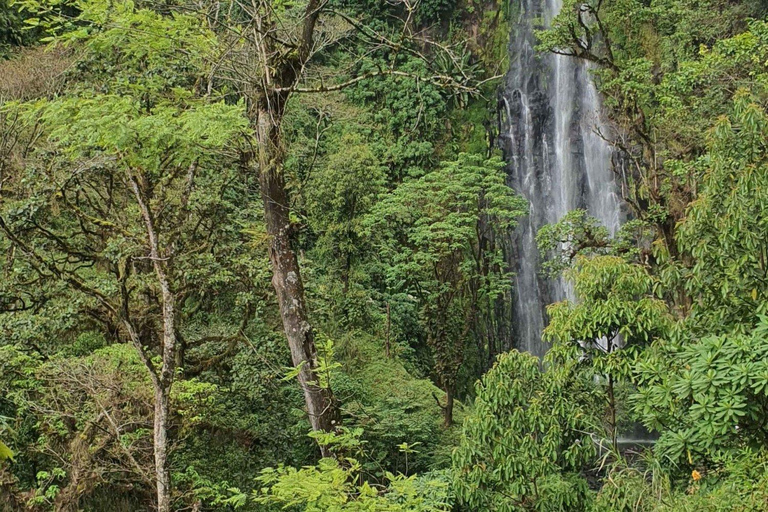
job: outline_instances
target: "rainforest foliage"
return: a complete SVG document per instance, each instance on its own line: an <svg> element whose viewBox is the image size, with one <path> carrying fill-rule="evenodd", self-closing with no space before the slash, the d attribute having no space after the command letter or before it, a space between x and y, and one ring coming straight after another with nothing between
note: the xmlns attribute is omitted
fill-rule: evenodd
<svg viewBox="0 0 768 512"><path fill-rule="evenodd" d="M510 186L503 157L497 149L497 95L507 69L506 48L519 4L493 0L254 0L0 0L0 510L5 511L520 511L762 511L768 504L768 10L760 0L565 0L558 16L539 27L537 51L587 62L602 97L616 150L615 174L630 215L616 235L580 209L539 231L537 239L547 275L571 281L575 298L550 305L543 337L552 346L543 360L514 349L512 234L531 208ZM639 430L647 444L626 443Z"/></svg>

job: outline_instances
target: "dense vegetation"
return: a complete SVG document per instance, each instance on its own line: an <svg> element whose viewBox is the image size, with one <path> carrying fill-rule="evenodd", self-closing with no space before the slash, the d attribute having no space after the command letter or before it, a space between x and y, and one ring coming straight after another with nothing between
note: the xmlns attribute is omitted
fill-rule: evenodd
<svg viewBox="0 0 768 512"><path fill-rule="evenodd" d="M617 176L632 217L614 237L585 211L573 211L537 235L547 271L572 281L577 300L552 304L543 337L553 344L544 361L512 349L510 235L529 207L508 185L504 160L495 148L495 107L515 5L485 1L257 0L252 2L197 0L0 0L0 510L63 511L215 510L398 511L640 511L765 510L768 505L768 14L760 0L567 0L549 29L538 32L539 49L589 61L609 119L616 128ZM642 425L656 441L644 447L621 445L621 434Z"/></svg>

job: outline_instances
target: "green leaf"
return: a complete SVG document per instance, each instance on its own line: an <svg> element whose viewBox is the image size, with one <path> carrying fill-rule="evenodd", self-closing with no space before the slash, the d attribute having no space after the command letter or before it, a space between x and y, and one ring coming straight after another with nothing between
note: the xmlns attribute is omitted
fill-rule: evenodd
<svg viewBox="0 0 768 512"><path fill-rule="evenodd" d="M14 460L14 454L12 450L4 443L0 440L0 461L5 460L9 460L13 462Z"/></svg>

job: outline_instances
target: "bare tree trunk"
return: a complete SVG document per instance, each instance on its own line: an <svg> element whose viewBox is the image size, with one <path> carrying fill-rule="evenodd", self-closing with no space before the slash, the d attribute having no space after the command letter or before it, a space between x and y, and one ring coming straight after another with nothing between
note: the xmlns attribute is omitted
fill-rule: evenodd
<svg viewBox="0 0 768 512"><path fill-rule="evenodd" d="M391 350L390 349L390 341L391 321L391 317L390 304L388 301L386 304L386 326L385 345L385 349L386 357L389 358Z"/></svg>
<svg viewBox="0 0 768 512"><path fill-rule="evenodd" d="M293 235L289 214L290 208L283 170L284 154L281 147L278 120L280 116L273 111L263 109L258 114L257 136L259 144L259 178L265 213L266 229L270 239L269 255L273 271L272 283L276 293L283 325L291 353L293 365L300 368L298 379L303 391L310 422L313 430L332 431L339 421L338 407L330 387L320 387L317 373L318 361L313 331L308 318L303 285L297 255L291 244ZM330 456L330 451L321 446L322 456Z"/></svg>
<svg viewBox="0 0 768 512"><path fill-rule="evenodd" d="M290 219L290 203L283 172L285 156L282 143L281 124L290 92L300 81L305 67L313 52L315 27L324 4L323 0L309 0L305 9L297 44L291 47L290 56L282 51L276 38L260 37L253 40L252 51L263 69L253 88L246 93L250 101L249 116L256 140L256 150L260 188L264 206L266 228L270 241L269 255L273 272L272 283L276 293L283 325L294 365L299 368L298 379L303 391L310 422L313 430L332 431L339 421L339 409L330 388L319 386L317 352L312 328L309 322L297 255L292 245L293 235ZM258 7L251 13L257 34L272 30L275 21L271 16L271 7L264 12ZM326 447L320 446L323 457L332 455Z"/></svg>
<svg viewBox="0 0 768 512"><path fill-rule="evenodd" d="M155 386L155 393L154 416L154 450L156 481L157 501L157 508L158 512L171 512L171 485L167 459L167 429L169 408L168 391L161 386Z"/></svg>
<svg viewBox="0 0 768 512"><path fill-rule="evenodd" d="M455 386L451 385L452 386L446 386L446 404L443 409L444 420L444 424L447 428L453 425L453 410L454 408Z"/></svg>
<svg viewBox="0 0 768 512"><path fill-rule="evenodd" d="M155 244L152 252L157 276L161 286L162 293L163 337L162 358L163 364L155 389L154 444L157 487L158 512L171 512L171 484L167 458L168 454L168 441L167 437L169 409L169 396L174 376L176 365L175 297L171 289L165 271L165 263L161 261Z"/></svg>
<svg viewBox="0 0 768 512"><path fill-rule="evenodd" d="M174 369L174 358L163 360L163 369L159 375L150 359L144 350L138 336L130 322L124 321L125 326L134 345L139 352L145 364L149 371L154 391L153 445L155 464L155 476L157 508L158 512L171 512L171 489L170 472L168 468L168 445L169 397ZM167 333L163 333L164 347L172 346Z"/></svg>
<svg viewBox="0 0 768 512"><path fill-rule="evenodd" d="M161 291L162 311L162 367L158 373L149 360L145 361L152 376L155 397L154 410L153 437L158 512L171 512L171 489L170 472L168 466L168 436L169 396L176 366L176 350L175 297L168 278L167 267L171 254L161 254L159 238L155 226L155 219L149 203L136 178L129 173L129 180L140 209L145 225L149 244L150 256Z"/></svg>

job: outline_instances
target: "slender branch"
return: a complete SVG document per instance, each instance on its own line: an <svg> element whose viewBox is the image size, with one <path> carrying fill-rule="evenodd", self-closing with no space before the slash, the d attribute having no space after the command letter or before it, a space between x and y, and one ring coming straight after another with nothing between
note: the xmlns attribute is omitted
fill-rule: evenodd
<svg viewBox="0 0 768 512"><path fill-rule="evenodd" d="M167 263L160 255L158 235L156 231L152 214L135 177L132 172L128 171L128 179L140 208L146 229L150 248L150 256L161 288L163 317L163 343L162 352L163 368L158 376L161 384L169 386L173 378L173 364L175 360L176 341L175 328L175 305L165 267Z"/></svg>
<svg viewBox="0 0 768 512"><path fill-rule="evenodd" d="M426 77L416 74L397 70L387 69L365 73L349 80L341 83L328 86L322 84L318 87L311 88L303 87L296 85L272 89L276 92L315 93L339 91L365 80L380 76L396 76L413 78L443 86L447 85L459 90L467 92L476 92L476 88L464 85L459 83L452 77L445 75L435 75ZM481 84L500 77L503 75L498 75L482 81Z"/></svg>

